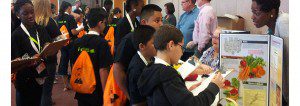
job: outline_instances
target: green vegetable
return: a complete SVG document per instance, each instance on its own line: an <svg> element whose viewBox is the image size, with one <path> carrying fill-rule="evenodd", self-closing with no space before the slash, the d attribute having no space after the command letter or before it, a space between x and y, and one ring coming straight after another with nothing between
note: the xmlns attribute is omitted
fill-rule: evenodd
<svg viewBox="0 0 300 106"><path fill-rule="evenodd" d="M231 81L231 85L235 87L235 88L239 88L239 82L237 78L232 78Z"/></svg>

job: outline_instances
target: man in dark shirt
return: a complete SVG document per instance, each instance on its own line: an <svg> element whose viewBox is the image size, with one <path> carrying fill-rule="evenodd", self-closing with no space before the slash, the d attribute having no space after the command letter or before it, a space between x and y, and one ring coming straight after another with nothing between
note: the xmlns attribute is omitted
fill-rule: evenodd
<svg viewBox="0 0 300 106"><path fill-rule="evenodd" d="M132 38L134 45L134 47L137 48L138 52L134 55L129 65L128 70L127 77L128 75L128 90L130 97L130 103L135 106L146 105L146 97L141 96L137 86L137 82L144 68L151 62L151 58L153 58L156 54L156 49L155 49L153 44L154 38L153 33L154 35L155 30L153 27L146 25L142 25L137 28L132 37L134 38Z"/></svg>
<svg viewBox="0 0 300 106"><path fill-rule="evenodd" d="M128 98L129 96L127 88L128 87L127 80L126 76L129 63L134 55L135 55L137 51L134 47L132 43L132 37L133 33L129 33L123 38L117 50L117 52L115 56L114 65L114 77L116 81L116 82L120 88ZM162 15L161 11L162 9L158 6L154 4L148 4L142 8L141 19L141 24L144 25L148 25L153 27L157 29L158 28L161 26L162 26Z"/></svg>
<svg viewBox="0 0 300 106"><path fill-rule="evenodd" d="M73 51L70 53L73 53L71 57L71 62L73 65L83 49L87 51L90 57L95 72L94 72L96 80L96 87L95 91L91 94L84 94L76 92L75 99L79 100L78 101L78 106L101 106L103 103L103 93L108 75L108 71L112 62L112 57L110 53L110 49L106 40L100 37L100 35L103 31L105 26L105 20L106 16L104 10L99 8L94 8L90 10L90 11L88 19L89 21L88 23L90 27L89 32L81 38L78 39L74 41L74 48L70 51Z"/></svg>

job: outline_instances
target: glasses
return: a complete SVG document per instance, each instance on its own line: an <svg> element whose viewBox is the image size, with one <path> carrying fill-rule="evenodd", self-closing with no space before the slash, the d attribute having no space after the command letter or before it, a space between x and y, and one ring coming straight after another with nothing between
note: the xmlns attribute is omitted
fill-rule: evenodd
<svg viewBox="0 0 300 106"><path fill-rule="evenodd" d="M183 52L187 49L185 47L179 44L177 44L181 47L182 51Z"/></svg>

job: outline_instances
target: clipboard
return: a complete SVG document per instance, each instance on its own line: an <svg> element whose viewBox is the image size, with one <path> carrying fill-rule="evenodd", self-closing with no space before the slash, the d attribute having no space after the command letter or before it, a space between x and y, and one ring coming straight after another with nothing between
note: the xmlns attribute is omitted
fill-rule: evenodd
<svg viewBox="0 0 300 106"><path fill-rule="evenodd" d="M45 46L40 55L42 57L46 57L55 55L58 51L59 50L70 40L68 39L64 39L62 40L56 41L47 45L48 46Z"/></svg>
<svg viewBox="0 0 300 106"><path fill-rule="evenodd" d="M30 59L26 59L12 60L11 63L11 70L16 71L20 70L20 69L24 68L24 66L29 64L37 60L39 58L28 58Z"/></svg>

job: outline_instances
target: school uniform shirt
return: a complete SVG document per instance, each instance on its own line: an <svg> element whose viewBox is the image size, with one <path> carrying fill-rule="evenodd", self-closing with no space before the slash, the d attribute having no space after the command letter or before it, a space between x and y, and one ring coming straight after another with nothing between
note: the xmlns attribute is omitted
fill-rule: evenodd
<svg viewBox="0 0 300 106"><path fill-rule="evenodd" d="M16 14L12 13L11 14L11 33L17 28L20 26L21 22L17 17Z"/></svg>
<svg viewBox="0 0 300 106"><path fill-rule="evenodd" d="M155 60L154 64L151 64L146 67L140 77L137 84L139 90L142 95L147 97L147 104L150 106L205 106L210 106L213 102L215 100L215 96L218 94L219 90L218 86L214 83L210 83L207 88L196 96L193 95L187 88L182 78L175 69L168 64L168 63L163 60L159 58L155 58Z"/></svg>
<svg viewBox="0 0 300 106"><path fill-rule="evenodd" d="M101 84L100 75L99 69L104 68L109 68L112 63L112 57L110 53L110 49L106 40L100 37L100 34L94 31L89 31L89 33L85 35L81 38L76 39L74 42L74 46L71 50L71 58L71 62L73 65L80 54L82 52L77 50L79 49L77 48L86 48L91 51L95 51L94 52L90 52L88 51L91 61L93 65L96 81L96 87L95 91L91 94L85 94L77 93L76 91L75 98L75 99L92 104L97 105L102 105L103 103L103 89Z"/></svg>
<svg viewBox="0 0 300 106"><path fill-rule="evenodd" d="M20 26L19 27L15 29L16 30L12 33L11 42L11 60L21 57L26 54L28 54L28 56L32 57L36 54L38 54L31 45L29 37ZM26 68L25 68L17 72L16 81L16 89L22 92L24 86L28 86L26 84L29 79L39 78L47 76L46 72L44 69L39 75L38 73L36 69L36 68L38 65L30 67ZM31 37L38 41L37 38L38 37L40 42L41 50L42 50L46 42L51 42L51 39L44 27L36 25L32 28L27 28L28 31ZM46 57L46 59L44 59L44 63L46 64L46 68L49 61ZM35 44L38 49L38 45L34 43L34 46Z"/></svg>
<svg viewBox="0 0 300 106"><path fill-rule="evenodd" d="M119 62L123 64L124 65L124 69L125 73L127 73L128 67L131 60L134 55L136 54L137 50L133 45L133 39L132 41L133 32L128 34L122 39L122 40L116 52L114 62Z"/></svg>
<svg viewBox="0 0 300 106"><path fill-rule="evenodd" d="M126 17L123 17L123 18L119 20L115 29L115 37L114 35L115 41L115 48L116 46L117 48L120 43L122 38L126 36L128 33L132 32L132 29L128 20ZM140 25L140 24L136 18L135 21L132 23L135 28Z"/></svg>
<svg viewBox="0 0 300 106"><path fill-rule="evenodd" d="M45 28L52 39L56 38L57 36L61 35L61 34L60 30L57 24L54 19L50 17L48 23Z"/></svg>
<svg viewBox="0 0 300 106"><path fill-rule="evenodd" d="M128 70L128 75L127 73L128 79L128 88L130 99L131 104L135 104L146 101L146 97L142 96L141 95L138 89L137 82L141 74L148 63L143 55L138 51L133 57L129 65Z"/></svg>
<svg viewBox="0 0 300 106"><path fill-rule="evenodd" d="M65 12L66 13L62 13L64 14L58 16L56 20L57 24L58 24L58 28L61 28L64 24L67 28L68 32L71 39L71 41L76 39L77 37L77 35L73 35L71 31L72 29L76 29L77 27L77 22L76 22L74 17Z"/></svg>

